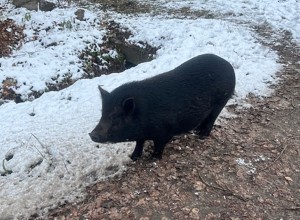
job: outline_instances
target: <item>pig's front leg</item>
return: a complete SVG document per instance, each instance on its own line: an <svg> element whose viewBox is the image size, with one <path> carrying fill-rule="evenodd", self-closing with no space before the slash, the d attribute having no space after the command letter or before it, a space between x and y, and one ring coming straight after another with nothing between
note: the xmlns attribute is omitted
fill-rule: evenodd
<svg viewBox="0 0 300 220"><path fill-rule="evenodd" d="M166 137L165 139L161 140L154 140L154 151L152 155L152 159L158 159L158 160L162 159L163 152L166 145L169 141L172 138Z"/></svg>
<svg viewBox="0 0 300 220"><path fill-rule="evenodd" d="M134 150L131 156L131 158L134 162L135 161L140 157L142 156L143 148L145 140L138 140L137 142L136 140L136 145Z"/></svg>

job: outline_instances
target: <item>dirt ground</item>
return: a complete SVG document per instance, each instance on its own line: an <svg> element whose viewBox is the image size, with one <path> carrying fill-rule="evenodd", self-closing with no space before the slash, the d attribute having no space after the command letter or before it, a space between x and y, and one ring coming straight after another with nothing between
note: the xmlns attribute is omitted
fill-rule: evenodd
<svg viewBox="0 0 300 220"><path fill-rule="evenodd" d="M257 26L253 27L258 35L258 41L276 51L284 68L278 73L280 81L275 88L274 94L267 98L258 98L250 95L247 100L253 106L244 110L236 106L229 106L228 109L235 114L235 118L228 119L220 126L215 126L211 136L204 140L200 140L197 136L190 134L182 135L174 138L167 146L162 160L153 162L148 158L151 147L151 142L142 159L128 164L128 169L120 175L87 188L87 196L85 200L77 203L67 204L50 211L46 219L138 219L142 220L153 219L229 219L233 220L242 219L300 219L300 51L299 46L293 42L288 32L274 33L268 26ZM101 1L105 7L124 12L126 7L121 5L125 1ZM276 41L270 41L272 36Z"/></svg>

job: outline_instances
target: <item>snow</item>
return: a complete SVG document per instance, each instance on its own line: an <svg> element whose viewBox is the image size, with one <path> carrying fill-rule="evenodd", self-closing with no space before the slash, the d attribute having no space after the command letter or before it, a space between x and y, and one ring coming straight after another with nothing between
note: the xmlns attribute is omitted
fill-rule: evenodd
<svg viewBox="0 0 300 220"><path fill-rule="evenodd" d="M247 162L246 163L245 159L241 158L237 158L239 159L236 159L236 163L240 166L246 167L248 169L247 173L249 174L253 174L256 173L256 169L252 163L251 161Z"/></svg>
<svg viewBox="0 0 300 220"><path fill-rule="evenodd" d="M135 34L128 40L137 44L141 41L160 48L155 59L151 62L143 63L122 73L106 75L92 79L82 79L65 89L55 92L48 92L35 100L17 104L11 102L0 105L1 130L0 135L0 173L11 171L13 173L0 177L0 211L2 219L21 217L25 218L35 213L44 213L48 209L68 201L74 201L84 197L84 191L86 186L126 170L126 164L129 160L128 156L133 149L134 143L126 143L98 145L91 141L88 134L101 118L101 101L97 86L101 85L110 91L126 82L147 78L171 69L191 58L202 53L214 53L228 60L235 68L237 80L236 93L231 102L243 106L248 93L253 93L259 96L271 95L268 85L277 82L276 73L281 67L277 62L279 58L276 53L258 42L256 35L248 25L240 25L238 21L247 21L252 24L267 22L275 28L291 31L295 40L299 40L298 12L299 2L290 0L284 1L242 1L228 2L216 0L204 1L165 1L161 0L154 3L169 7L178 8L187 6L194 10L207 9L223 14L233 12L238 16L227 19L175 18L159 15L140 15L132 16L108 12L108 18L114 20ZM101 43L106 30L100 24L106 19L103 11L86 11L86 21L75 20L76 7L58 8L50 12L30 12L23 9L15 9L6 1L0 0L0 5L9 4L7 9L2 12L1 19L8 17L25 26L26 40L20 49L15 51L11 57L0 58L0 82L8 77L16 79L20 88L16 91L25 98L32 87L38 90L44 91L47 83L52 82L55 77L59 80L63 80L65 74L70 73L74 79L79 79L84 74L83 65L78 56L85 47L92 43ZM26 13L30 13L30 19L25 19ZM57 46L48 46L55 42ZM114 50L110 54L115 55Z"/></svg>
<svg viewBox="0 0 300 220"><path fill-rule="evenodd" d="M178 0L169 1L167 0L159 0L155 1L155 3L151 0L146 0L149 3L159 5L163 7L170 8L178 9L183 8L188 8L195 11L207 10L213 12L216 16L229 15L233 15L229 18L224 18L227 19L234 20L238 22L242 22L249 23L257 25L262 24L268 24L273 28L278 31L288 31L292 33L294 39L299 43L300 41L300 25L298 25L300 18L300 0L258 0L254 1L250 0L238 0L234 1L214 0L184 0L186 1ZM140 0L141 1L145 2L145 0Z"/></svg>
<svg viewBox="0 0 300 220"><path fill-rule="evenodd" d="M30 12L25 9L19 9L12 11L8 17L12 18L21 25L25 25L25 35L26 33L25 43L20 50L14 52L11 58L0 58L1 65L0 74L0 82L7 78L15 78L18 82L16 92L22 95L22 99L27 99L30 90L39 91L43 91L47 88L46 83L50 83L55 84L63 81L64 77L71 74L71 79L75 80L81 77L84 73L82 68L82 63L78 57L80 53L90 44L95 43L102 43L101 39L105 31L99 26L100 22L96 15L90 13L86 13L86 21L80 21L75 18L75 14L76 8L68 8L64 9L56 9L51 12ZM30 74L24 74L24 69L30 70ZM9 71L4 70L9 69Z"/></svg>
<svg viewBox="0 0 300 220"><path fill-rule="evenodd" d="M144 16L134 17L134 18L122 16L123 17L115 16L114 19L131 30L135 35L128 40L134 42L138 42L144 40L157 47L161 47L157 53L157 58L151 63L153 69L149 70L155 74L169 70L197 55L205 53L214 53L228 60L233 66L235 70L237 79L236 92L238 95L238 99L243 99L251 92L257 95L267 95L271 91L267 91L266 82L274 82L274 73L278 70L279 66L275 61L277 59L277 55L269 49L258 44L256 39L251 31L241 26L226 21L205 19L168 19L161 17L156 18Z"/></svg>
<svg viewBox="0 0 300 220"><path fill-rule="evenodd" d="M260 156L254 156L257 158L255 158L251 161L252 160L247 160L247 161L243 158L238 158L235 160L236 164L242 167L246 168L247 172L247 174L255 174L257 170L257 169L253 163L254 161L254 163L263 162L270 159L271 158L268 158L263 155L258 155Z"/></svg>

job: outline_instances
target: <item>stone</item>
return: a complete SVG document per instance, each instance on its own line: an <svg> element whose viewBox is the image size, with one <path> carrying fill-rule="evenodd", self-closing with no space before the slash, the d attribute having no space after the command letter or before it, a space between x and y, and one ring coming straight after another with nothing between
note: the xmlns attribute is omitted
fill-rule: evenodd
<svg viewBox="0 0 300 220"><path fill-rule="evenodd" d="M85 10L83 9L79 9L75 12L76 18L77 19L81 21L84 21L85 20L84 17Z"/></svg>
<svg viewBox="0 0 300 220"><path fill-rule="evenodd" d="M56 6L55 3L50 2L43 0L13 0L12 2L17 8L21 7L25 8L29 10L33 10L37 11L38 9L42 11L50 11L57 7Z"/></svg>

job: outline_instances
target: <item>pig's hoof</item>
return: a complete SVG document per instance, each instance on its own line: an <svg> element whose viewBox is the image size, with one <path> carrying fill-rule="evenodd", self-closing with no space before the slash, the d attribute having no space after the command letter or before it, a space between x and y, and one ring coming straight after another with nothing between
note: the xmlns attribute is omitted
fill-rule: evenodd
<svg viewBox="0 0 300 220"><path fill-rule="evenodd" d="M132 161L136 161L142 156L132 154L130 157Z"/></svg>
<svg viewBox="0 0 300 220"><path fill-rule="evenodd" d="M152 155L151 160L154 161L161 160L162 158L162 154L159 154L154 152Z"/></svg>
<svg viewBox="0 0 300 220"><path fill-rule="evenodd" d="M210 131L202 131L195 133L198 135L199 139L204 140L202 139L206 139L210 134Z"/></svg>
<svg viewBox="0 0 300 220"><path fill-rule="evenodd" d="M203 140L207 138L209 135L199 135L199 139Z"/></svg>
<svg viewBox="0 0 300 220"><path fill-rule="evenodd" d="M133 161L137 161L138 159L138 157L134 157L130 156L131 160Z"/></svg>

